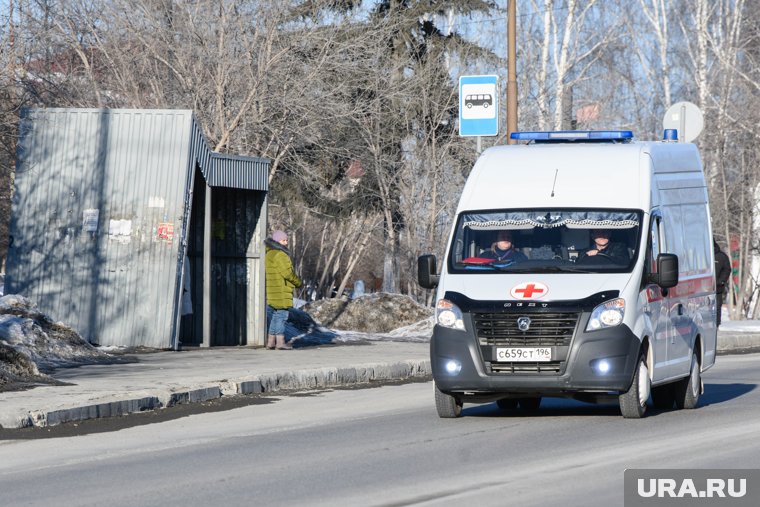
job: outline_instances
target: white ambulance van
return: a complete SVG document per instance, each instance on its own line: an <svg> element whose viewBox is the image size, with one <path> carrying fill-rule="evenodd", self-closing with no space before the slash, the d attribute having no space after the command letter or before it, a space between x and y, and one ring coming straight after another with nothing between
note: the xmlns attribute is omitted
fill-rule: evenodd
<svg viewBox="0 0 760 507"><path fill-rule="evenodd" d="M643 418L651 395L654 408L695 408L702 392L701 374L715 363L717 327L712 235L706 183L698 150L692 143L634 141L630 131L574 131L570 132L517 132L511 137L528 143L490 148L479 157L464 187L439 275L433 254L418 258L418 281L422 287L437 288L436 323L431 342L431 363L435 385L436 408L440 417L459 417L463 403L496 402L501 409L537 410L543 397L567 397L594 403L618 402L624 418Z"/></svg>

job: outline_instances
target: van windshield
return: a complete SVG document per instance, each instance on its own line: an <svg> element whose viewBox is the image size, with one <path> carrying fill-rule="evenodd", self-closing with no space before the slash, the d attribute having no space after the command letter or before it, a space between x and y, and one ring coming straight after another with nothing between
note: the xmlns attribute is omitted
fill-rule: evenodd
<svg viewBox="0 0 760 507"><path fill-rule="evenodd" d="M631 270L636 261L641 228L642 212L637 210L544 209L540 210L500 210L463 212L459 217L449 257L449 267L451 272L479 272L544 273L557 272L578 273L627 272Z"/></svg>

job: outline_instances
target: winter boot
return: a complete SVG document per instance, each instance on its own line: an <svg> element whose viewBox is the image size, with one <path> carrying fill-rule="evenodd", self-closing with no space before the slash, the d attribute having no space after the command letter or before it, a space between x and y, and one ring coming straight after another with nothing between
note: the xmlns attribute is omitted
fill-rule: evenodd
<svg viewBox="0 0 760 507"><path fill-rule="evenodd" d="M291 350L292 346L286 343L284 335L276 335L276 349L281 350Z"/></svg>
<svg viewBox="0 0 760 507"><path fill-rule="evenodd" d="M276 335L273 335L269 334L267 338L266 348L270 350L271 350L275 349L276 343Z"/></svg>

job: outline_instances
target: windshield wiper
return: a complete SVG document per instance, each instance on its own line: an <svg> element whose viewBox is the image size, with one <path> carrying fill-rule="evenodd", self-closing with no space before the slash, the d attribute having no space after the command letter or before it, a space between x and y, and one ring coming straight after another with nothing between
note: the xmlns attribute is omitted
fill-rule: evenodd
<svg viewBox="0 0 760 507"><path fill-rule="evenodd" d="M567 266L535 266L528 268L519 268L519 267L505 270L514 273L590 273L593 271Z"/></svg>
<svg viewBox="0 0 760 507"><path fill-rule="evenodd" d="M571 266L547 266L545 269L549 272L559 272L582 273L591 273L592 271L585 269L578 268Z"/></svg>
<svg viewBox="0 0 760 507"><path fill-rule="evenodd" d="M457 267L470 270L495 270L513 273L591 273L592 271L586 269L582 269L571 266L540 266L522 267L513 261L502 261L494 260L490 262L482 262L486 259L481 259L470 261L465 259L457 263Z"/></svg>

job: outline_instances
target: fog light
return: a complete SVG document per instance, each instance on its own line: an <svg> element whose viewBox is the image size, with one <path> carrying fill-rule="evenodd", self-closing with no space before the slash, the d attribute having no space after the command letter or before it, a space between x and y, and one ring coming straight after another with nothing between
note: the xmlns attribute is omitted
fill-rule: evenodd
<svg viewBox="0 0 760 507"><path fill-rule="evenodd" d="M457 375L461 370L461 364L459 361L453 360L448 360L445 365L446 372L452 375Z"/></svg>
<svg viewBox="0 0 760 507"><path fill-rule="evenodd" d="M592 362L592 368L596 374L601 375L605 375L611 371L612 367L611 362L606 359L602 359Z"/></svg>

